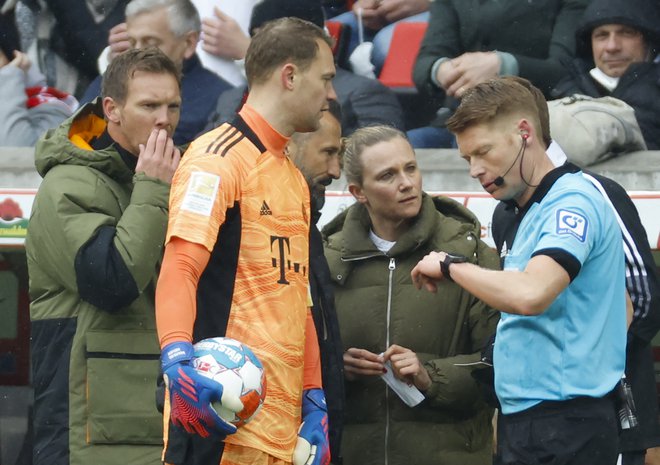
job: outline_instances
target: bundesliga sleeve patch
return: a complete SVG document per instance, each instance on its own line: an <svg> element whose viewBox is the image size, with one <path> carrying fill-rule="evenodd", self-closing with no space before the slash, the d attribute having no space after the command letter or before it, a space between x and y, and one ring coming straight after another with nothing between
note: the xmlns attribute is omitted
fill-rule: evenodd
<svg viewBox="0 0 660 465"><path fill-rule="evenodd" d="M557 219L556 230L557 235L563 235L567 234L573 236L583 243L586 239L588 224L588 220L584 215L565 209L561 209L557 211L556 221Z"/></svg>
<svg viewBox="0 0 660 465"><path fill-rule="evenodd" d="M193 172L190 177L184 198L181 205L181 210L184 210L206 216L210 216L211 214L220 183L220 176L204 172Z"/></svg>

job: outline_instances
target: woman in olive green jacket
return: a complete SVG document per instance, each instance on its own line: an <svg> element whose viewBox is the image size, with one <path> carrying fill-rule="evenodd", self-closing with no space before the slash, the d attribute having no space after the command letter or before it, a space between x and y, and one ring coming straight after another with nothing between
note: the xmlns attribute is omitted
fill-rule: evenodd
<svg viewBox="0 0 660 465"><path fill-rule="evenodd" d="M411 281L410 271L424 255L433 250L449 250L485 267L498 268L498 257L480 238L480 225L472 213L455 201L442 197L432 198L422 191L420 174L413 151L403 134L394 129L380 126L359 129L347 142L344 164L349 190L358 201L324 228L325 249L335 287L336 303L345 350L344 359L347 386L346 423L342 447L345 465L452 464L458 465L487 464L492 462L491 411L485 404L469 368L459 365L479 361L481 349L497 324L499 314L453 283L444 280L435 294L418 292ZM379 377L390 368L395 377L417 387L423 394L425 400L410 408Z"/></svg>

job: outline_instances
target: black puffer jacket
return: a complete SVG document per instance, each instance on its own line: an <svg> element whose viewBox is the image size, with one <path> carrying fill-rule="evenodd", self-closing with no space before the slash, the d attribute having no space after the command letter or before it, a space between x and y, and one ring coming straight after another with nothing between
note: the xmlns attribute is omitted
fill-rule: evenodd
<svg viewBox="0 0 660 465"><path fill-rule="evenodd" d="M604 24L623 24L641 31L650 47L649 57L654 57L660 46L660 7L655 0L631 0L625 3L615 0L594 0L587 8L576 34L576 59L566 65L568 75L558 83L552 94L552 98L560 98L577 93L594 97L611 96L620 99L634 108L638 122L649 150L660 150L660 73L660 64L649 62L632 64L621 77L618 86L611 92L600 85L588 73L594 66L591 45L591 33L595 28Z"/></svg>

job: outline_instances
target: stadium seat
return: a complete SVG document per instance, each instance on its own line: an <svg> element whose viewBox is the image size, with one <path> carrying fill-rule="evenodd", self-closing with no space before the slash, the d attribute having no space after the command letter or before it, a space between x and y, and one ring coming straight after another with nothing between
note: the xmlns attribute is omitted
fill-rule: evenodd
<svg viewBox="0 0 660 465"><path fill-rule="evenodd" d="M329 34L334 40L334 45L332 50L336 63L345 68L348 58L347 53L351 34L351 27L342 23L337 21L327 20L325 24Z"/></svg>
<svg viewBox="0 0 660 465"><path fill-rule="evenodd" d="M395 26L389 50L379 77L379 80L385 85L396 91L411 92L415 92L415 88L412 78L413 67L423 38L427 28L427 22L400 22Z"/></svg>

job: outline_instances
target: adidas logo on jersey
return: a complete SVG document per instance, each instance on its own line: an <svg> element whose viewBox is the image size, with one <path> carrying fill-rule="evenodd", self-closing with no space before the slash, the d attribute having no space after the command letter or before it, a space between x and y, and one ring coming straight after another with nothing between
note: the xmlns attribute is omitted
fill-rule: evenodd
<svg viewBox="0 0 660 465"><path fill-rule="evenodd" d="M260 214L261 216L268 215L272 215L272 211L270 209L268 205L264 200L263 202L260 210Z"/></svg>

